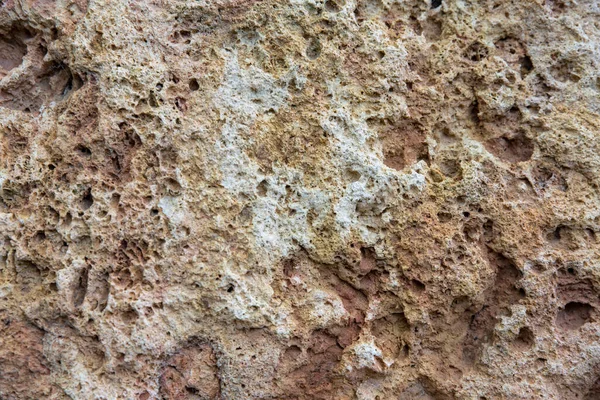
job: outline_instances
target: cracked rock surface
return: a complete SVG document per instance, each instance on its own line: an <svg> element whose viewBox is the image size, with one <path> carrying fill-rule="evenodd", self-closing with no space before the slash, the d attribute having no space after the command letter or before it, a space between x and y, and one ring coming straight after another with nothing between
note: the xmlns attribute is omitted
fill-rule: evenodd
<svg viewBox="0 0 600 400"><path fill-rule="evenodd" d="M600 391L600 2L591 0L0 0L0 399L103 399L462 400L527 399L598 400Z"/></svg>

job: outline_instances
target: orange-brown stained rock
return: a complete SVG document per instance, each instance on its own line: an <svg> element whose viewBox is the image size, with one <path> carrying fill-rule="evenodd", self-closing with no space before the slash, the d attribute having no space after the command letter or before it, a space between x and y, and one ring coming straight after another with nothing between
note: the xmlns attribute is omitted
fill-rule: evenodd
<svg viewBox="0 0 600 400"><path fill-rule="evenodd" d="M43 353L43 344L44 332L25 322L11 320L11 318L7 317L0 320L0 397L8 400L49 398L50 394L56 396L57 392L49 376L51 372Z"/></svg>
<svg viewBox="0 0 600 400"><path fill-rule="evenodd" d="M384 151L384 163L389 167L397 170L401 170L406 166L410 165L422 159L427 159L428 155L427 145L425 141L426 135L422 127L415 123L404 123L398 126L393 126L385 127L385 129L381 134L381 138Z"/></svg>
<svg viewBox="0 0 600 400"><path fill-rule="evenodd" d="M294 346L285 354L278 367L282 373L282 377L277 383L283 390L285 398L294 399L322 399L343 398L351 389L337 369L344 349L339 343L339 338L330 333L320 330L312 333L306 345L306 356L303 362L290 358L291 354L299 355L298 350Z"/></svg>
<svg viewBox="0 0 600 400"><path fill-rule="evenodd" d="M217 375L216 358L211 346L206 344L197 346L188 347L181 350L167 360L166 365L159 379L160 383L160 392L164 399L183 400L201 399L206 400L219 398L220 390L220 383Z"/></svg>
<svg viewBox="0 0 600 400"><path fill-rule="evenodd" d="M521 134L513 138L502 137L490 140L486 142L486 148L492 153L504 161L513 162L521 162L529 160L533 154L534 146L531 140Z"/></svg>

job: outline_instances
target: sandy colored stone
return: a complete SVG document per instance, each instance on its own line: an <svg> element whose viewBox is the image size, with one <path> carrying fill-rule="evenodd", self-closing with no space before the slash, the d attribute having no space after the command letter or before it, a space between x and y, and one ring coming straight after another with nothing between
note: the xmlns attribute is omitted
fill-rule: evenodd
<svg viewBox="0 0 600 400"><path fill-rule="evenodd" d="M519 399L600 400L600 4L590 0L431 0L199 0L0 0L0 399L103 399L472 400Z"/></svg>

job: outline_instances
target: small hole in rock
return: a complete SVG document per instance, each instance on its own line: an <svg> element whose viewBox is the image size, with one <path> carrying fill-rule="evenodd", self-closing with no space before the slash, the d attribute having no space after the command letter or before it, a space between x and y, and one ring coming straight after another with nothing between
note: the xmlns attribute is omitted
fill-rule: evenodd
<svg viewBox="0 0 600 400"><path fill-rule="evenodd" d="M313 60L318 58L320 56L321 52L321 46L320 42L316 39L311 39L307 47L306 51L306 55L309 59Z"/></svg>
<svg viewBox="0 0 600 400"><path fill-rule="evenodd" d="M358 172L353 170L348 170L347 172L347 176L351 183L352 182L356 182L360 180L361 176L362 175Z"/></svg>
<svg viewBox="0 0 600 400"><path fill-rule="evenodd" d="M330 0L329 0L325 2L325 10L329 12L339 12L340 10L340 5L338 5L336 1Z"/></svg>
<svg viewBox="0 0 600 400"><path fill-rule="evenodd" d="M478 62L484 59L488 56L488 51L486 47L481 43L475 42L466 49L464 56L474 62Z"/></svg>
<svg viewBox="0 0 600 400"><path fill-rule="evenodd" d="M38 231L34 236L34 240L38 241L42 241L46 239L46 235L44 231Z"/></svg>
<svg viewBox="0 0 600 400"><path fill-rule="evenodd" d="M501 137L489 140L484 144L487 150L502 160L514 163L523 162L528 160L532 157L534 150L534 142L521 133L516 136L511 138L505 137Z"/></svg>
<svg viewBox="0 0 600 400"><path fill-rule="evenodd" d="M200 393L200 392L197 388L189 386L186 386L185 388L188 393L196 395Z"/></svg>
<svg viewBox="0 0 600 400"><path fill-rule="evenodd" d="M90 149L80 144L81 145L77 145L76 150L77 152L83 156L87 157L91 156L92 153Z"/></svg>
<svg viewBox="0 0 600 400"><path fill-rule="evenodd" d="M267 180L262 180L257 187L257 193L260 197L264 197L267 195L268 189L268 185L266 181Z"/></svg>
<svg viewBox="0 0 600 400"><path fill-rule="evenodd" d="M524 76L528 74L532 71L534 67L530 57L527 55L519 59L521 68L520 71L522 76Z"/></svg>
<svg viewBox="0 0 600 400"><path fill-rule="evenodd" d="M25 32L13 27L11 30L10 37L4 37L0 36L0 70L9 71L19 66L21 63L27 52L27 47L23 41L26 37Z"/></svg>
<svg viewBox="0 0 600 400"><path fill-rule="evenodd" d="M150 397L150 393L149 393L146 391L142 392L144 393L139 394L138 399L139 400L148 400Z"/></svg>
<svg viewBox="0 0 600 400"><path fill-rule="evenodd" d="M557 316L556 322L559 327L564 330L575 330L579 328L589 321L593 310L594 310L592 306L588 304L579 302L570 302L565 305L564 309L560 310Z"/></svg>
<svg viewBox="0 0 600 400"><path fill-rule="evenodd" d="M526 327L522 327L519 331L518 335L515 341L517 347L523 350L530 348L533 346L535 339L534 335L530 328Z"/></svg>
<svg viewBox="0 0 600 400"><path fill-rule="evenodd" d="M110 203L111 207L116 208L118 207L121 199L121 195L117 193L113 193L111 196L111 200Z"/></svg>
<svg viewBox="0 0 600 400"><path fill-rule="evenodd" d="M198 81L195 79L191 79L189 82L189 86L190 90L195 91L199 90L200 87Z"/></svg>
<svg viewBox="0 0 600 400"><path fill-rule="evenodd" d="M81 201L80 205L82 210L84 210L84 211L88 209L92 206L94 201L91 193L91 189L88 189L84 195Z"/></svg>
<svg viewBox="0 0 600 400"><path fill-rule="evenodd" d="M425 290L426 286L421 282L419 280L413 279L411 282L413 286L417 291L421 292Z"/></svg>
<svg viewBox="0 0 600 400"><path fill-rule="evenodd" d="M297 360L300 355L302 354L302 350L298 346L294 345L292 345L285 350L284 357L291 360Z"/></svg>
<svg viewBox="0 0 600 400"><path fill-rule="evenodd" d="M449 221L452 219L452 215L449 213L441 211L437 215L439 222L444 223Z"/></svg>

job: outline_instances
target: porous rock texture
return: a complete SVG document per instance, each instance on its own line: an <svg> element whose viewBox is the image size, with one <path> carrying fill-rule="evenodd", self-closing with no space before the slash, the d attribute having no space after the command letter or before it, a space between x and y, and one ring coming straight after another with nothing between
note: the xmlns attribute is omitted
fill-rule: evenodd
<svg viewBox="0 0 600 400"><path fill-rule="evenodd" d="M595 0L0 0L0 399L344 399L385 400L600 399L600 3Z"/></svg>

